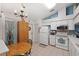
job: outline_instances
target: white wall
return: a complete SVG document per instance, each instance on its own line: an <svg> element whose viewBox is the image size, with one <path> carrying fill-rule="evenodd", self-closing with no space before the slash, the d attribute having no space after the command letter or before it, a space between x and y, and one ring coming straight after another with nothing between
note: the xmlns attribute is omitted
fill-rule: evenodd
<svg viewBox="0 0 79 59"><path fill-rule="evenodd" d="M79 13L79 5L75 10L74 12L74 16Z"/></svg>
<svg viewBox="0 0 79 59"><path fill-rule="evenodd" d="M0 13L0 39L2 39L2 14ZM0 5L0 10L1 12L1 3Z"/></svg>
<svg viewBox="0 0 79 59"><path fill-rule="evenodd" d="M5 42L5 16L3 12L2 14L2 18L1 23L2 21L2 38Z"/></svg>
<svg viewBox="0 0 79 59"><path fill-rule="evenodd" d="M79 14L74 20L74 24L79 22Z"/></svg>
<svg viewBox="0 0 79 59"><path fill-rule="evenodd" d="M0 39L2 39L2 18L0 16Z"/></svg>
<svg viewBox="0 0 79 59"><path fill-rule="evenodd" d="M5 42L5 17L3 13L1 13L0 22L0 39L4 40Z"/></svg>

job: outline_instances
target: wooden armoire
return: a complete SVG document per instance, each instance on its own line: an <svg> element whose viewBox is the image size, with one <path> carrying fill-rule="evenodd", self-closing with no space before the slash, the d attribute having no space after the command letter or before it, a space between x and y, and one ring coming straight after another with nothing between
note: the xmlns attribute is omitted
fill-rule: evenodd
<svg viewBox="0 0 79 59"><path fill-rule="evenodd" d="M24 21L26 20L20 20L22 21L18 21L17 24L17 42L26 42L29 38L29 31L28 22Z"/></svg>

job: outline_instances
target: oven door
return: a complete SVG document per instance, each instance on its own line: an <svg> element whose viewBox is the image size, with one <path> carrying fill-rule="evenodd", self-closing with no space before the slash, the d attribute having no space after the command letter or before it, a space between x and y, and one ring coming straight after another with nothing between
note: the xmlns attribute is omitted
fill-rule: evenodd
<svg viewBox="0 0 79 59"><path fill-rule="evenodd" d="M69 38L65 37L59 36L61 37L56 37L56 45L63 46L68 46L69 42L68 44L68 39Z"/></svg>

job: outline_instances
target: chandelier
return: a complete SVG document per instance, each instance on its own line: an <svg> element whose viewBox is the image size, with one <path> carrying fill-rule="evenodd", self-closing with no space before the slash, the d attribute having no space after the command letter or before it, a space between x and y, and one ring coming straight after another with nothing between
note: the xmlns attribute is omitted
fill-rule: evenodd
<svg viewBox="0 0 79 59"><path fill-rule="evenodd" d="M25 10L26 7L22 4L21 3L21 7L20 11L15 10L14 12L14 16L15 15L22 18L23 20L25 16L26 19L27 18L27 14L26 16L24 9Z"/></svg>

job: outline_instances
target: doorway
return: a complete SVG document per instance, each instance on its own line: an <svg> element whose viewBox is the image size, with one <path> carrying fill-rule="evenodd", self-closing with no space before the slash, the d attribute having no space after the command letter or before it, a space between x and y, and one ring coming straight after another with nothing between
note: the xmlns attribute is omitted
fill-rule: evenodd
<svg viewBox="0 0 79 59"><path fill-rule="evenodd" d="M16 25L14 21L10 21L6 20L5 23L5 42L7 45L13 43L15 43L16 35Z"/></svg>

